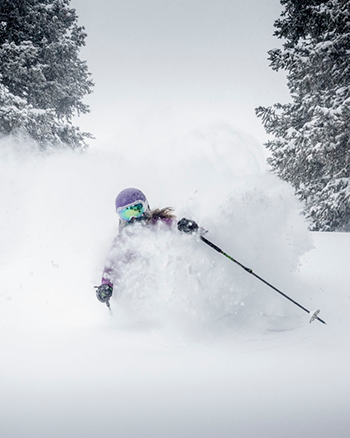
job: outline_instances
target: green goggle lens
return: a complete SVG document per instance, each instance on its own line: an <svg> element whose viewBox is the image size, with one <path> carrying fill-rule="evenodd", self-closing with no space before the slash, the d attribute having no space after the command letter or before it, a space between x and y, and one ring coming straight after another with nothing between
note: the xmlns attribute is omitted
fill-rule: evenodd
<svg viewBox="0 0 350 438"><path fill-rule="evenodd" d="M132 205L125 208L119 211L118 213L121 219L125 221L130 221L131 218L137 218L141 217L144 213L145 212L145 208L143 204L141 203L137 203L139 204Z"/></svg>

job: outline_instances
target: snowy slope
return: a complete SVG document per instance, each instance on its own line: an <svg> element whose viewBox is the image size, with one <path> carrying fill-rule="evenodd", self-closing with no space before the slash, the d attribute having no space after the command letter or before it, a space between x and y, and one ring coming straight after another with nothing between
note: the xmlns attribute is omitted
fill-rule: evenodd
<svg viewBox="0 0 350 438"><path fill-rule="evenodd" d="M222 125L205 127L180 138L136 141L93 150L83 155L61 152L42 156L27 145L14 145L7 140L1 140L0 157L0 289L1 355L0 436L8 438L41 437L233 437L347 437L350 429L349 410L349 325L347 312L350 298L348 275L349 235L309 233L291 189L266 171L260 146L251 138ZM116 292L112 305L113 315L95 299L93 286L99 283L104 261L117 227L113 204L115 195L126 186L137 186L146 192L152 207L173 206L178 216L192 217L209 230L207 237L247 266L311 310L322 308L321 316L328 324L308 323L308 315L201 242L175 232L159 232L140 236L137 246L140 257L128 271L122 288Z"/></svg>

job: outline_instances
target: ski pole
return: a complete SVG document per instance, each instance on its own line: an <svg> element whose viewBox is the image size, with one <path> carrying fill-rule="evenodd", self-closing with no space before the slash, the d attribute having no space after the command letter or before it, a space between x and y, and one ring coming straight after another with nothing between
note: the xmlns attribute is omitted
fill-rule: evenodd
<svg viewBox="0 0 350 438"><path fill-rule="evenodd" d="M218 252L222 254L232 261L237 264L247 272L252 275L283 296L290 301L309 314L311 314L311 312L300 304L282 292L274 286L253 272L253 270L245 266L226 253L221 249L217 246L211 242L202 235L200 237L202 241ZM316 319L326 325L325 321L318 317L320 310L316 310L311 316L310 323Z"/></svg>
<svg viewBox="0 0 350 438"><path fill-rule="evenodd" d="M107 301L106 302L106 306L108 307L109 311L111 317L113 317L113 315L112 308L111 308L109 300Z"/></svg>

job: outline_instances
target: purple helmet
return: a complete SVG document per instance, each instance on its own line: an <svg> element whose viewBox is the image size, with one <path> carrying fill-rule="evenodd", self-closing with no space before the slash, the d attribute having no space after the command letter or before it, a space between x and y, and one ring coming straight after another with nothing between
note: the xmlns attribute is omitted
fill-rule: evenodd
<svg viewBox="0 0 350 438"><path fill-rule="evenodd" d="M133 188L127 188L120 192L117 197L115 201L116 210L134 203L138 201L142 201L145 205L147 209L148 207L148 203L146 197L143 192L137 189Z"/></svg>

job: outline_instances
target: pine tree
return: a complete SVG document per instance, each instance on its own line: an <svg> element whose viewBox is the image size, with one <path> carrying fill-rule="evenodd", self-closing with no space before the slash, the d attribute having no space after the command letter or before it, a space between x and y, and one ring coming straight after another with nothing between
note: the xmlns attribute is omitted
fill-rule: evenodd
<svg viewBox="0 0 350 438"><path fill-rule="evenodd" d="M269 54L272 70L286 70L291 98L291 102L286 104L279 103L267 108L259 107L256 111L261 118L268 134L272 134L274 138L266 143L266 147L272 152L269 162L276 173L295 187L297 195L305 202L304 213L309 220L311 229L325 231L350 231L350 0L280 0L285 7L280 19L275 22L275 35L284 40L283 48L271 50Z"/></svg>
<svg viewBox="0 0 350 438"><path fill-rule="evenodd" d="M89 107L82 102L83 97L91 91L93 85L86 61L79 60L79 51L85 43L86 34L83 27L78 26L78 18L75 10L69 7L70 0L1 0L0 5L0 133L5 134L15 134L19 132L25 132L35 139L43 148L49 144L79 148L86 146L85 139L92 136L82 132L72 125L72 116L89 112Z"/></svg>

